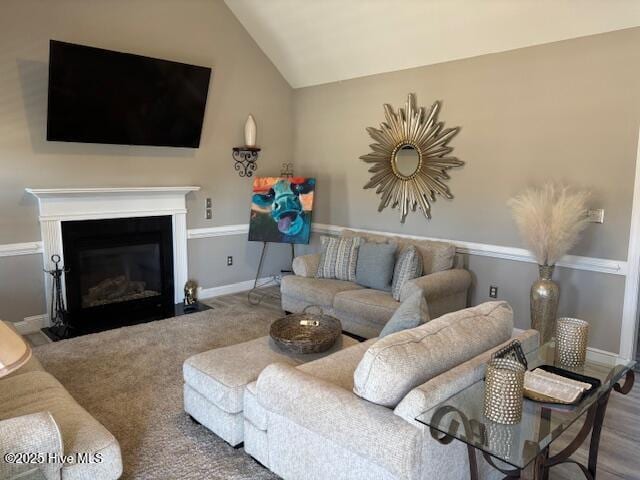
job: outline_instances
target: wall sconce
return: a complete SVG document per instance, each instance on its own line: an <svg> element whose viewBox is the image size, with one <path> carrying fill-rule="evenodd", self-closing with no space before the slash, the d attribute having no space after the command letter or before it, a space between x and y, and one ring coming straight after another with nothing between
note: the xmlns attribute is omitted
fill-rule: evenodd
<svg viewBox="0 0 640 480"><path fill-rule="evenodd" d="M239 176L244 177L251 177L257 168L256 160L261 149L256 146L256 141L257 127L254 117L250 114L247 119L244 129L245 141L245 146L241 147L234 147L232 155L235 162L234 169L239 172Z"/></svg>

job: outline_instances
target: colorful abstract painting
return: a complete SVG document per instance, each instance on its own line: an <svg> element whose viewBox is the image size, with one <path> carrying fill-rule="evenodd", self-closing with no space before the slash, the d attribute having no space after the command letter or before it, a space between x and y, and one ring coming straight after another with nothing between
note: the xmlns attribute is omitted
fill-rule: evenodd
<svg viewBox="0 0 640 480"><path fill-rule="evenodd" d="M311 219L316 179L304 177L255 177L253 187L249 229L249 241L305 244L309 243L311 227Z"/></svg>

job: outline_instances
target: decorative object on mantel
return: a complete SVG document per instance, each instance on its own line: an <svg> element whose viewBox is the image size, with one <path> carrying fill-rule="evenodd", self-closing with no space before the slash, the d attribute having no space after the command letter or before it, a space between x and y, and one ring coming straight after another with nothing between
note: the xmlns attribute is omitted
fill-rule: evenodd
<svg viewBox="0 0 640 480"><path fill-rule="evenodd" d="M258 153L262 150L260 148L250 147L234 147L232 156L235 161L234 169L239 172L239 177L251 177L257 168L256 162L258 157Z"/></svg>
<svg viewBox="0 0 640 480"><path fill-rule="evenodd" d="M188 280L185 284L184 289L184 308L186 312L191 309L195 309L196 305L198 301L197 294L197 290L198 286L196 282L192 280Z"/></svg>
<svg viewBox="0 0 640 480"><path fill-rule="evenodd" d="M484 410L484 414L488 419L497 423L509 425L519 423L522 417L523 395L525 368L519 361L509 358L494 358L488 363L486 371Z"/></svg>
<svg viewBox="0 0 640 480"><path fill-rule="evenodd" d="M255 120L253 116L250 113L245 124L244 130L245 142L245 146L251 148L256 147L256 140L257 128Z"/></svg>
<svg viewBox="0 0 640 480"><path fill-rule="evenodd" d="M589 329L589 323L583 320L572 318L562 317L557 320L555 344L556 344L555 356L555 360L561 365L573 368L583 366L586 359L586 352L588 343Z"/></svg>
<svg viewBox="0 0 640 480"><path fill-rule="evenodd" d="M391 105L384 104L386 122L382 122L380 130L369 126L366 130L376 143L369 145L373 152L360 157L363 161L374 164L368 170L373 176L363 189L375 188L381 199L378 209L379 213L389 205L400 210L402 224L410 210L414 211L419 207L427 218L431 218L431 201L435 201L437 194L449 199L454 198L444 181L450 178L446 171L454 167L462 166L464 162L448 155L454 149L447 144L459 132L459 127L444 129L444 123L436 121L440 104L436 101L427 113L424 107L417 108L414 94L409 94L404 108L399 108L397 114Z"/></svg>
<svg viewBox="0 0 640 480"><path fill-rule="evenodd" d="M560 291L559 287L552 279L555 265L579 239L581 234L588 224L586 203L590 193L583 191L571 191L568 187L558 186L549 183L540 188L533 188L510 200L508 204L511 208L521 236L528 248L536 259L539 267L539 279L532 285L530 294L531 326L540 332L541 343L547 343L554 335Z"/></svg>
<svg viewBox="0 0 640 480"><path fill-rule="evenodd" d="M61 259L59 255L55 254L50 257L55 267L51 270L45 270L45 272L52 276L52 292L50 298L51 300L49 318L52 326L48 329L53 335L59 338L68 338L70 335L70 328L67 317L68 315L66 310L62 292L62 274L68 272L69 270L60 265Z"/></svg>

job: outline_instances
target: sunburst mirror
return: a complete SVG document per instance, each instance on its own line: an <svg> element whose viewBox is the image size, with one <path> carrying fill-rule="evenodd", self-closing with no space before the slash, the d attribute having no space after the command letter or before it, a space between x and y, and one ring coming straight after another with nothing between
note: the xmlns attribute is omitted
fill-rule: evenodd
<svg viewBox="0 0 640 480"><path fill-rule="evenodd" d="M459 127L443 129L444 124L436 119L440 105L436 101L427 113L424 107L417 108L414 95L409 93L405 108L399 108L397 114L391 105L384 104L386 122L381 123L380 130L369 126L366 130L376 142L370 145L372 152L360 157L363 161L374 164L368 169L372 176L365 189L374 188L381 197L378 212L389 206L399 209L401 213L401 222L404 223L409 210L415 211L419 207L427 218L431 219L431 202L435 201L437 194L449 199L453 198L448 186L444 182L450 178L446 171L454 167L462 166L464 162L448 155L454 150L447 144L459 132Z"/></svg>

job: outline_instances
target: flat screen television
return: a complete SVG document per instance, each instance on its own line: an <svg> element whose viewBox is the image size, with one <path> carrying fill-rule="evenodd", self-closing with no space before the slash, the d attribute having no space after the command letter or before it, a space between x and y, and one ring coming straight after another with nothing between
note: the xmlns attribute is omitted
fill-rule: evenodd
<svg viewBox="0 0 640 480"><path fill-rule="evenodd" d="M53 141L135 145L167 146L195 148L199 146L211 72L210 68L186 64L51 40L50 53L47 125L47 140Z"/></svg>

